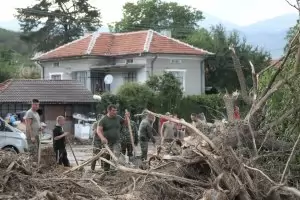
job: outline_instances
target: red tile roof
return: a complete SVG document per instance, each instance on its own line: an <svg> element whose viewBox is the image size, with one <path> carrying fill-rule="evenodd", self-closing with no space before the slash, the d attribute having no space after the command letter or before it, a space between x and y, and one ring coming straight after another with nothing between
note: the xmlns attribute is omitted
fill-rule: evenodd
<svg viewBox="0 0 300 200"><path fill-rule="evenodd" d="M29 103L34 98L39 99L43 103L87 103L96 102L93 98L93 94L80 83L74 80L9 80L1 84L0 85L0 103L7 102L14 103L12 102Z"/></svg>
<svg viewBox="0 0 300 200"><path fill-rule="evenodd" d="M180 41L163 35L159 33L152 30L145 30L147 31L142 31L123 33L102 33L96 32L84 37L69 43L55 49L33 58L33 60L44 60L60 58L83 56L111 56L124 55L144 53L160 53L177 54L198 55L213 54L203 49L194 47L190 45Z"/></svg>

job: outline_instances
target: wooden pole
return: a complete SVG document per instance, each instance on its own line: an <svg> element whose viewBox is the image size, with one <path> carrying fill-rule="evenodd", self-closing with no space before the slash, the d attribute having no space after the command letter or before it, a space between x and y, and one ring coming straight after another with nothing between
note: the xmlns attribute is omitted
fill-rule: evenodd
<svg viewBox="0 0 300 200"><path fill-rule="evenodd" d="M130 134L131 142L134 154L134 158L136 155L136 151L134 143L133 132L132 131L130 119L128 116L125 116L127 121L128 127ZM125 113L128 112L126 108Z"/></svg>
<svg viewBox="0 0 300 200"><path fill-rule="evenodd" d="M38 139L37 143L38 141L38 169L40 167L41 155L41 132L39 132Z"/></svg>
<svg viewBox="0 0 300 200"><path fill-rule="evenodd" d="M67 140L69 145L74 158L77 165L78 167L79 164L76 157L71 144L69 139L68 138L67 136L66 138Z"/></svg>

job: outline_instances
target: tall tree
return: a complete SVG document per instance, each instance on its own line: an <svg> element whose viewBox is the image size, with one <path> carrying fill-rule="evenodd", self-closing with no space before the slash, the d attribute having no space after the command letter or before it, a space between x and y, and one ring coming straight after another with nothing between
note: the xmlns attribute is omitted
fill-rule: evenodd
<svg viewBox="0 0 300 200"><path fill-rule="evenodd" d="M248 87L251 88L252 86L252 81L251 68L249 62L250 60L255 67L256 72L258 72L265 67L269 65L271 59L270 54L262 49L253 46L247 43L246 38L241 38L239 33L235 31L229 32L221 25L213 26L210 30L200 29L196 31L188 37L186 41L190 44L203 49L208 50L216 54L207 58L206 63L206 81L207 85L211 85L220 89L225 89L232 91L240 88L237 75L234 69L233 63L229 47L232 43L243 67L243 71L245 75Z"/></svg>
<svg viewBox="0 0 300 200"><path fill-rule="evenodd" d="M182 6L175 2L164 2L160 0L140 0L136 3L126 3L123 7L123 15L122 19L118 22L114 23L110 25L111 31L116 32L124 32L151 29L158 31L166 30L170 30L172 33L172 37L180 39L184 39L189 34L195 30L198 26L198 22L204 19L202 12L196 9L189 6Z"/></svg>
<svg viewBox="0 0 300 200"><path fill-rule="evenodd" d="M101 27L101 15L99 10L92 6L90 4L88 0L76 0L78 1L70 0L38 0L39 2L31 7L23 8L17 8L17 13L16 18L20 21L21 29L23 32L21 39L27 42L35 44L35 50L40 51L47 51L74 40L80 37L87 31L95 31Z"/></svg>

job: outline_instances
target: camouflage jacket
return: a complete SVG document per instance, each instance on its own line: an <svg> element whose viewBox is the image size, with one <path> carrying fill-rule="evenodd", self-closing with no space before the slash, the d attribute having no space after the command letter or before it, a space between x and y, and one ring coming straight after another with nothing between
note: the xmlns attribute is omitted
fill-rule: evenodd
<svg viewBox="0 0 300 200"><path fill-rule="evenodd" d="M154 137L153 136L153 129L151 124L149 120L147 119L143 119L140 124L139 129L139 135L140 141L147 142L150 140L154 143L156 142Z"/></svg>
<svg viewBox="0 0 300 200"><path fill-rule="evenodd" d="M121 133L120 137L121 143L126 143L131 144L131 138L129 129L127 124L123 124L125 125L122 125L121 129ZM132 131L134 142L134 144L137 144L138 142L138 131L136 123L134 121L130 121Z"/></svg>

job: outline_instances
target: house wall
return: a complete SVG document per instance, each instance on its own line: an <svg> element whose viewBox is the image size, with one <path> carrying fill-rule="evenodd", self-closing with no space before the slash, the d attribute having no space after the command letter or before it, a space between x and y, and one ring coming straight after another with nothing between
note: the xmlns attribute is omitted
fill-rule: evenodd
<svg viewBox="0 0 300 200"><path fill-rule="evenodd" d="M63 104L55 104L51 105L45 105L44 108L44 121L47 125L47 128L51 131L56 124L56 118L59 116L64 116L66 120L66 122L64 126L64 131L74 134L74 125L76 122L73 118L73 114L75 113L86 114L91 111L91 105L89 104L78 104L80 105L74 104L70 105L72 104L67 105Z"/></svg>
<svg viewBox="0 0 300 200"><path fill-rule="evenodd" d="M137 82L144 83L146 80L146 74L145 67L141 67L143 68L139 68L131 69L133 68L127 69L115 69L105 70L105 74L111 74L113 77L113 81L111 85L110 86L110 92L114 93L114 94L118 91L119 87L123 85L126 82L125 77L128 72L136 71L136 78ZM92 84L96 84L94 83L98 80L92 80ZM93 72L94 71L90 72L93 73Z"/></svg>
<svg viewBox="0 0 300 200"><path fill-rule="evenodd" d="M183 55L182 56L178 55L158 55L153 65L153 75L160 75L166 70L170 70L175 69L185 71L184 78L185 86L184 95L196 95L205 93L205 74L203 61L204 57ZM151 76L151 63L155 56L152 56L147 58L146 72L147 76ZM172 63L172 60L177 60L179 63Z"/></svg>
<svg viewBox="0 0 300 200"><path fill-rule="evenodd" d="M43 62L39 63L44 69L44 79L50 79L50 75L55 73L62 74L62 79L67 80L71 80L72 78L72 72L78 72L83 71L87 72L87 78L85 84L89 90L91 90L90 73L90 68L96 65L102 65L107 63L108 62L106 58L85 58L81 59L69 59L57 61ZM59 66L56 66L52 65L56 62L59 62Z"/></svg>
<svg viewBox="0 0 300 200"><path fill-rule="evenodd" d="M41 63L44 68L45 79L50 79L50 73L62 73L62 79L72 79L72 72L81 71L87 71L87 78L85 84L88 89L92 91L92 84L96 84L97 80L91 80L91 70L96 70L104 72L104 73L113 75L114 80L110 87L110 92L115 93L122 84L124 84L124 74L131 70L136 70L137 82L144 83L151 74L151 63L155 55L146 55L142 56L138 56L132 57L132 56L116 58L115 60L104 58L98 58L88 59L88 58L72 60L66 60L60 61L60 67L54 67L52 62L47 62ZM166 70L170 70L175 69L184 71L184 94L187 95L205 94L205 73L203 61L203 57L184 55L177 55L159 54L153 64L153 75L161 75ZM108 65L109 64L124 65L117 68L101 67L101 65ZM133 59L133 65L128 64L125 68L128 59ZM171 62L177 60L181 61L177 63ZM94 66L100 66L98 68Z"/></svg>

